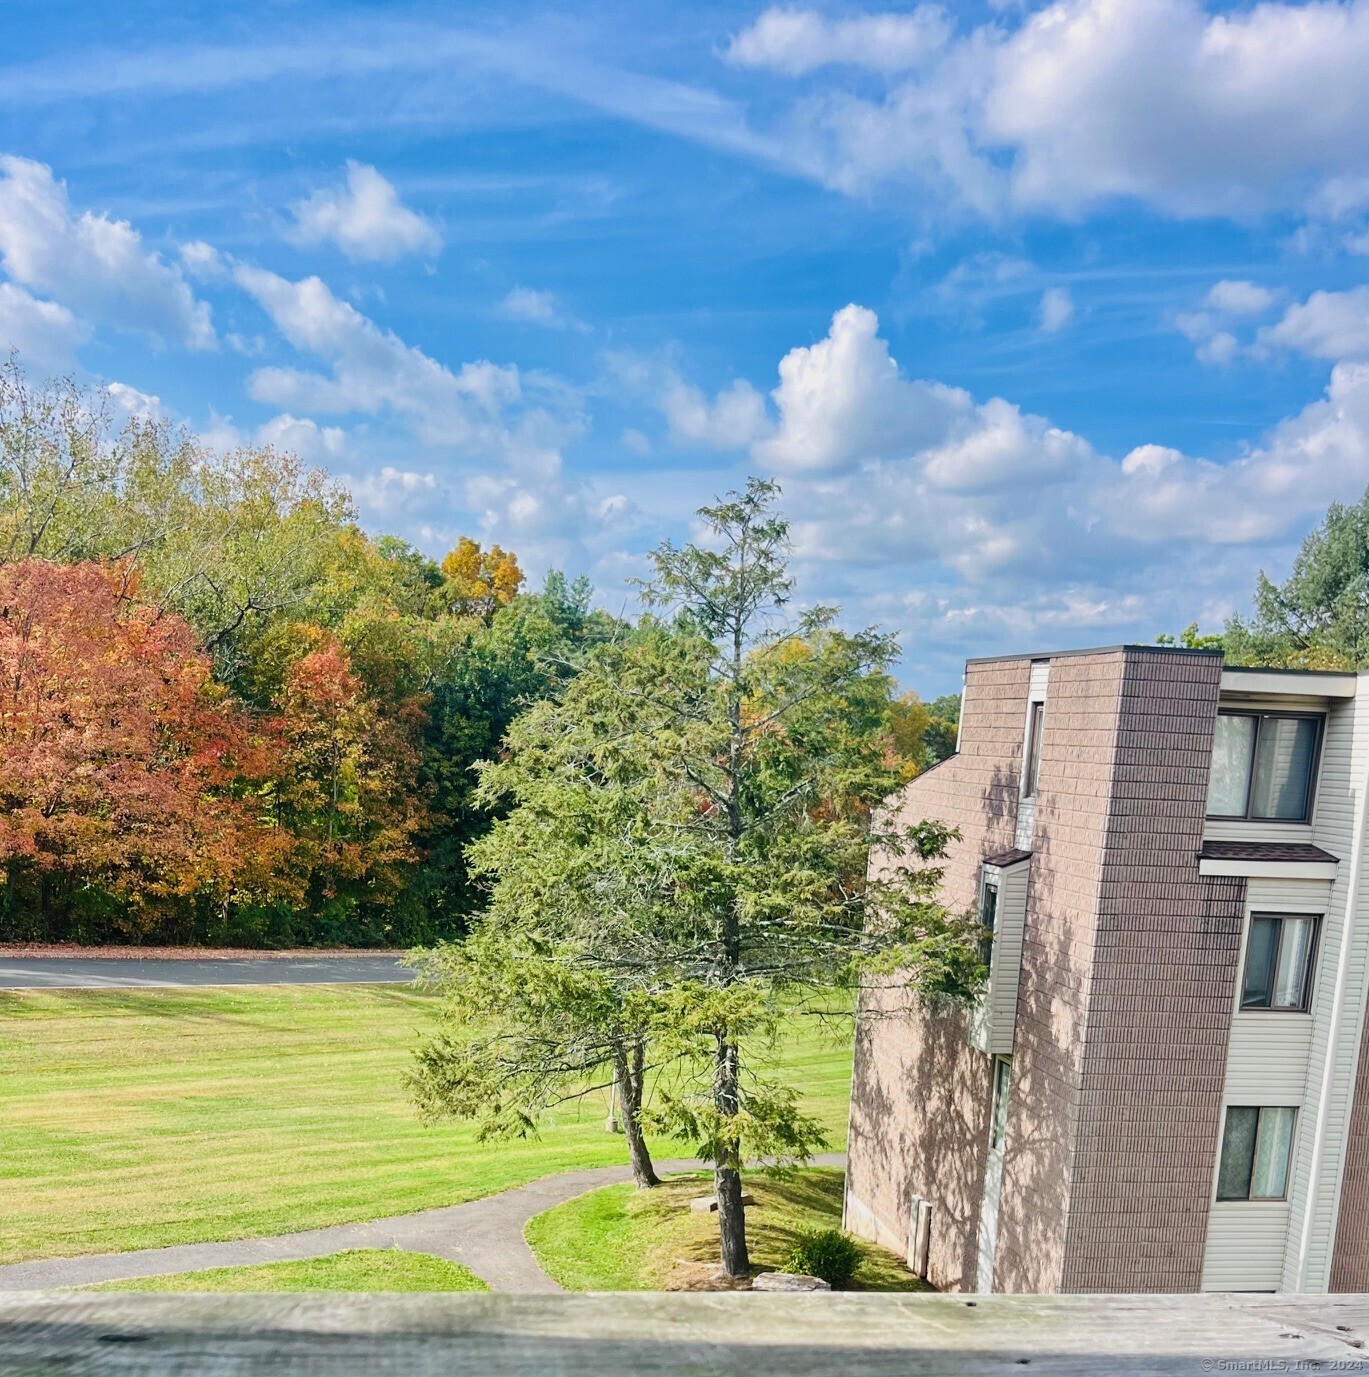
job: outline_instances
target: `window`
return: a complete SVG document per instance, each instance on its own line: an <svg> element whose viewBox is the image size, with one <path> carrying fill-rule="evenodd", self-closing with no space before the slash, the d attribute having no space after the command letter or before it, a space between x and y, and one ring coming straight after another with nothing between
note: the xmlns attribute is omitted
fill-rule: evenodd
<svg viewBox="0 0 1369 1377"><path fill-rule="evenodd" d="M1033 702L1030 707L1022 792L1024 798L1036 796L1039 771L1042 728L1045 704L1041 702Z"/></svg>
<svg viewBox="0 0 1369 1377"><path fill-rule="evenodd" d="M985 931L981 941L981 960L986 967L990 964L992 953L995 930L998 895L998 885L985 881L982 887L979 921L981 926Z"/></svg>
<svg viewBox="0 0 1369 1377"><path fill-rule="evenodd" d="M1001 1150L1005 1143L1008 1106L1011 1078L1011 1058L999 1056L994 1058L993 1071L993 1094L991 1112L991 1126L990 1149Z"/></svg>
<svg viewBox="0 0 1369 1377"><path fill-rule="evenodd" d="M1306 821L1310 814L1313 775L1321 731L1320 716L1221 712L1217 719L1207 807L1208 817L1279 821Z"/></svg>
<svg viewBox="0 0 1369 1377"><path fill-rule="evenodd" d="M1246 1009L1306 1011L1309 1006L1318 923L1316 916L1256 914L1251 919L1240 1007Z"/></svg>
<svg viewBox="0 0 1369 1377"><path fill-rule="evenodd" d="M1297 1110L1291 1107L1259 1107L1231 1106L1227 1108L1217 1187L1217 1200L1222 1201L1260 1200L1281 1200L1286 1197L1288 1174Z"/></svg>

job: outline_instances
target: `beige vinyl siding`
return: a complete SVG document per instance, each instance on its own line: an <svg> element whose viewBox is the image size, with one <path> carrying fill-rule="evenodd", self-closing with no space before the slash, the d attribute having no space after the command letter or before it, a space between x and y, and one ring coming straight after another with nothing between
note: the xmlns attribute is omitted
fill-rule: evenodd
<svg viewBox="0 0 1369 1377"><path fill-rule="evenodd" d="M1299 1106L1299 1137L1306 1116L1303 1112L1314 1020L1311 1013L1239 1010L1241 982L1238 978L1228 1049L1223 1105ZM1284 1273L1290 1211L1288 1202L1213 1202L1209 1219L1202 1282L1204 1290L1279 1290ZM1243 973L1253 914L1267 912L1305 912L1326 915L1331 895L1332 882L1251 878L1248 882L1239 971Z"/></svg>
<svg viewBox="0 0 1369 1377"><path fill-rule="evenodd" d="M1209 1224L1202 1283L1203 1289L1209 1291L1271 1291L1279 1288L1283 1271L1285 1242L1288 1232L1289 1206L1287 1202L1238 1201L1214 1203Z"/></svg>
<svg viewBox="0 0 1369 1377"><path fill-rule="evenodd" d="M1283 912L1325 914L1331 909L1334 881L1279 878L1253 877L1247 881L1247 904L1250 912L1269 913Z"/></svg>
<svg viewBox="0 0 1369 1377"><path fill-rule="evenodd" d="M1240 968L1242 972L1252 913L1300 912L1322 915L1311 1009L1307 1014L1239 1010L1239 982L1229 1042L1223 1104L1294 1105L1300 1110L1286 1202L1213 1202L1204 1257L1203 1287L1210 1290L1288 1289L1289 1256L1297 1257L1299 1232L1290 1227L1305 1206L1316 1118L1311 1109L1312 1049L1319 1022L1326 1022L1328 987L1334 987L1334 959L1328 956L1328 934L1339 944L1338 908L1345 908L1346 866L1337 881L1257 878L1248 881ZM1346 810L1356 737L1353 709L1340 703L1328 717L1313 824L1300 829L1271 829L1276 833L1298 830L1336 855L1348 856L1354 809ZM1248 840L1255 825L1244 824L1239 835Z"/></svg>
<svg viewBox="0 0 1369 1377"><path fill-rule="evenodd" d="M1050 660L1037 660L1032 662L1029 683L1029 701L1045 701L1048 690L1050 667Z"/></svg>
<svg viewBox="0 0 1369 1377"><path fill-rule="evenodd" d="M1020 768L1024 772L1019 783L1019 793L1025 786L1026 757L1031 718L1031 704L1047 702L1050 664L1048 660L1032 661L1030 673L1027 713L1024 720L1023 745ZM1016 820L1015 841L1016 848L1030 851L1033 847L1036 798L1021 796L1019 800Z"/></svg>
<svg viewBox="0 0 1369 1377"><path fill-rule="evenodd" d="M1017 849L1031 850L1033 846L1036 799L1032 797L1024 797L1019 800L1014 844Z"/></svg>
<svg viewBox="0 0 1369 1377"><path fill-rule="evenodd" d="M1024 862L1004 869L985 866L985 881L998 885L998 899L988 987L971 1020L969 1039L978 1050L991 1054L1010 1055L1013 1051L1030 863Z"/></svg>
<svg viewBox="0 0 1369 1377"><path fill-rule="evenodd" d="M1262 1011L1238 1013L1233 1020L1229 1049L1224 1103L1229 1104L1256 1105L1303 1105L1312 1032L1312 1020L1309 1015L1284 1012Z"/></svg>
<svg viewBox="0 0 1369 1377"><path fill-rule="evenodd" d="M1314 827L1309 824L1266 822L1214 819L1208 818L1204 827L1204 840L1255 842L1310 843L1314 841Z"/></svg>
<svg viewBox="0 0 1369 1377"><path fill-rule="evenodd" d="M1341 699L1333 700L1318 696L1283 695L1275 696L1262 696L1235 694L1224 691L1219 699L1219 710L1283 713L1325 713L1333 702L1338 710L1351 704L1354 699Z"/></svg>
<svg viewBox="0 0 1369 1377"><path fill-rule="evenodd" d="M1341 1178L1369 969L1369 891L1363 882L1366 784L1369 779L1369 704L1356 711L1356 700L1341 701L1328 713L1313 824L1314 842L1342 859L1341 871L1333 885L1319 941L1306 1076L1289 1193L1290 1216L1281 1289L1324 1293L1328 1285Z"/></svg>

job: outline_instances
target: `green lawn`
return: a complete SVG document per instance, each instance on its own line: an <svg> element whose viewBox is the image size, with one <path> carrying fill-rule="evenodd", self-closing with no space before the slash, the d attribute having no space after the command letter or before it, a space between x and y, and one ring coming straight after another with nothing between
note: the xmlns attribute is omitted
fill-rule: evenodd
<svg viewBox="0 0 1369 1377"><path fill-rule="evenodd" d="M567 1106L537 1139L481 1145L468 1125L420 1126L399 1082L411 1049L434 1016L433 998L396 987L0 992L0 1262L272 1234L461 1202L558 1171L625 1160L622 1139L603 1132L606 1105L601 1097ZM850 1039L805 1019L785 1048L784 1071L830 1128L834 1148L845 1145ZM687 1145L661 1143L661 1155L688 1155Z"/></svg>
<svg viewBox="0 0 1369 1377"><path fill-rule="evenodd" d="M177 1292L450 1292L488 1291L488 1286L467 1268L438 1257L392 1249L347 1251L320 1258L249 1266L227 1267L106 1283L80 1289L106 1291Z"/></svg>
<svg viewBox="0 0 1369 1377"><path fill-rule="evenodd" d="M691 1197L712 1193L707 1175L669 1178L660 1188L642 1192L631 1186L611 1186L577 1197L532 1219L525 1234L544 1270L569 1291L658 1290L664 1288L678 1260L715 1263L719 1254L716 1216L696 1213L687 1208ZM810 1168L777 1178L750 1172L745 1183L756 1202L746 1210L749 1247L754 1271L780 1270L801 1229L835 1228L840 1226L843 1172L832 1168ZM926 1286L893 1254L868 1243L851 1289L886 1291L921 1290Z"/></svg>

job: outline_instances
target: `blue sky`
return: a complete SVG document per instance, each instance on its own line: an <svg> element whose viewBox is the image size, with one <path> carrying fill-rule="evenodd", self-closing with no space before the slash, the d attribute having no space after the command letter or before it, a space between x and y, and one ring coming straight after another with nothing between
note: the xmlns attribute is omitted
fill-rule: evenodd
<svg viewBox="0 0 1369 1377"><path fill-rule="evenodd" d="M902 632L905 681L929 693L954 687L965 655L1142 639L1245 607L1260 567L1279 575L1329 500L1356 498L1369 482L1369 0L1205 7L1196 0L1101 0L875 8L840 5L137 5L21 4L0 19L0 342L16 347L33 374L72 370L126 406L179 419L217 447L268 442L295 449L348 481L367 527L398 532L438 555L462 532L512 545L530 567L588 572L613 606L658 539L688 535L691 510L752 472L778 477L794 525L803 595Z"/></svg>

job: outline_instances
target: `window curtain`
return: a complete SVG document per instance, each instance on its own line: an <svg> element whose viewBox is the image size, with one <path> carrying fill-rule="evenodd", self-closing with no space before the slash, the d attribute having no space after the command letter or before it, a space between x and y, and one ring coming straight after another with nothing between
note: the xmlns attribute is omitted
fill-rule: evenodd
<svg viewBox="0 0 1369 1377"><path fill-rule="evenodd" d="M1218 715L1216 723L1207 812L1211 816L1245 816L1247 792L1257 719L1249 716Z"/></svg>
<svg viewBox="0 0 1369 1377"><path fill-rule="evenodd" d="M1310 718L1264 718L1261 726L1258 758L1253 783L1251 812L1254 817L1277 819L1301 819L1307 815L1312 762L1317 736L1317 723Z"/></svg>

